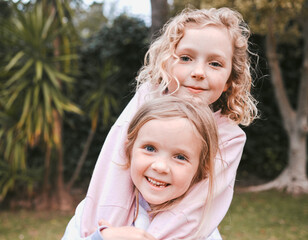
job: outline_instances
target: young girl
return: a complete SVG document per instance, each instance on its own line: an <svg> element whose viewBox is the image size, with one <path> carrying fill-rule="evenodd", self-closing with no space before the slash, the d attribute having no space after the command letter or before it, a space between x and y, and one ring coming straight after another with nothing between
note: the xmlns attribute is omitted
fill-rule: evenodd
<svg viewBox="0 0 308 240"><path fill-rule="evenodd" d="M175 97L167 96L162 98L154 99L141 107L132 120L127 131L127 140L125 146L125 153L128 161L127 168L129 168L136 192L134 203L136 207L133 225L138 228L146 230L150 222L150 217L154 218L159 212L170 209L179 203L192 186L204 179L208 179L209 187L208 204L210 201L213 188L214 158L218 150L218 136L215 121L212 112L209 107L204 104ZM105 229L100 229L102 233L100 233L104 239L118 239L119 235L119 228L106 227ZM63 239L72 239L72 233L67 232ZM207 210L204 202L203 209L203 213ZM88 238L94 240L94 235ZM127 235L122 236L127 239Z"/></svg>
<svg viewBox="0 0 308 240"><path fill-rule="evenodd" d="M153 100L141 107L132 120L128 128L125 151L128 161L128 165L134 185L137 190L136 198L139 203L137 209L134 223L135 227L140 227L146 230L147 226L150 221L147 214L138 214L150 211L150 216L155 217L159 212L170 209L180 201L192 186L204 179L208 179L210 187L209 192L210 192L209 199L212 192L214 164L214 159L218 149L218 139L216 127L212 112L206 105L198 104L182 99L171 97L166 97ZM112 239L118 236L117 228L111 228L102 231L102 237Z"/></svg>
<svg viewBox="0 0 308 240"><path fill-rule="evenodd" d="M231 203L236 172L242 153L246 138L244 133L237 124L249 125L257 115L255 101L250 94L251 80L248 47L249 30L244 23L240 14L227 8L203 10L186 10L168 22L165 26L162 34L150 47L145 58L145 64L137 77L138 89L135 95L109 132L94 170L82 212L75 213L81 215L81 236L87 236L98 226L98 222L103 219L109 222L113 226L130 226L134 218L134 189L129 172L121 170L118 166L125 163L122 152L124 148L127 127L133 115L146 100L160 96L175 95L181 98L189 95L211 105L212 109L216 111L215 118L218 129L220 154L215 160L215 169L214 174L215 186L210 207L204 217L200 213L208 194L209 183L206 179L192 187L191 191L174 208L158 213L146 230L158 239L187 239L195 234L196 230L201 222L205 223L201 232L202 236L209 236L222 220Z"/></svg>

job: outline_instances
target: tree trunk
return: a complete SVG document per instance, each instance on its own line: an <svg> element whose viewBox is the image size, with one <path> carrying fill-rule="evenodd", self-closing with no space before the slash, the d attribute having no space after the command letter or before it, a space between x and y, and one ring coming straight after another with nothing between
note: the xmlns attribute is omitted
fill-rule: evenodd
<svg viewBox="0 0 308 240"><path fill-rule="evenodd" d="M297 111L293 110L287 97L286 90L284 86L280 67L276 50L276 45L273 28L272 27L273 22L271 16L268 25L268 29L266 50L271 72L271 78L280 112L282 116L283 124L289 140L289 146L288 165L276 179L268 183L258 186L247 187L241 190L250 191L259 191L268 190L273 188L280 189L286 189L286 191L292 194L308 193L308 182L306 173L307 155L307 130L308 108L308 45L308 28L305 20L308 16L303 14L303 33L305 41L304 52L304 60L300 85L299 88Z"/></svg>
<svg viewBox="0 0 308 240"><path fill-rule="evenodd" d="M51 146L48 144L47 143L46 149L45 160L45 164L44 169L45 167L44 183L43 188L43 192L47 193L49 191L50 187L49 179L50 175L50 167L51 151Z"/></svg>
<svg viewBox="0 0 308 240"><path fill-rule="evenodd" d="M57 206L53 206L57 209L64 210L64 211L68 210L72 210L73 206L73 199L71 195L66 191L64 181L63 174L64 166L63 153L62 130L62 117L59 112L58 113L55 108L53 111L54 124L53 127L54 127L53 131L54 141L56 147L57 153L58 158L56 182L56 193L54 197L57 197L52 202ZM62 42L59 36L53 41L53 53L55 57L59 57ZM57 6L55 2L54 2L50 4L52 4L52 10L56 12ZM61 66L57 63L57 69L60 70ZM64 18L63 17L60 13L60 18ZM62 19L60 19L60 23L62 23ZM61 86L61 81L60 84Z"/></svg>
<svg viewBox="0 0 308 240"><path fill-rule="evenodd" d="M50 168L51 150L51 146L47 144L46 149L45 157L44 170L44 177L43 184L42 193L35 205L35 208L38 210L42 210L49 209L51 205L50 198L50 189L51 191L50 182Z"/></svg>
<svg viewBox="0 0 308 240"><path fill-rule="evenodd" d="M57 182L56 190L56 194L57 198L56 201L58 204L58 209L66 211L67 210L71 210L73 207L73 200L71 195L66 190L64 183L63 173L64 167L63 159L63 155L62 130L62 122L59 113L54 110L54 136L56 137L55 141L57 152L58 160L57 169L57 173L56 184Z"/></svg>
<svg viewBox="0 0 308 240"><path fill-rule="evenodd" d="M91 129L87 138L87 139L86 143L83 149L83 151L78 161L77 167L76 168L72 176L72 177L67 185L67 190L70 192L75 182L79 176L81 169L86 159L86 157L87 155L92 142L96 131L91 128Z"/></svg>
<svg viewBox="0 0 308 240"><path fill-rule="evenodd" d="M268 190L274 188L280 190L285 190L289 193L295 195L303 193L308 193L308 182L306 174L307 154L307 148L306 150L307 142L306 136L298 131L293 131L289 137L289 152L288 165L278 177L272 181L268 183L261 185L257 186L253 186L239 189L241 191L246 191L255 192Z"/></svg>
<svg viewBox="0 0 308 240"><path fill-rule="evenodd" d="M168 18L169 7L167 1L168 0L151 0L151 16L152 22L150 34L151 34L151 39L155 39L159 32L159 31L163 26L166 22Z"/></svg>
<svg viewBox="0 0 308 240"><path fill-rule="evenodd" d="M289 136L289 159L287 168L289 169L289 181L291 181L287 186L287 191L295 194L303 192L307 192L308 188L308 184L306 174L306 158L307 154L306 147L307 146L306 135L299 130L294 130Z"/></svg>

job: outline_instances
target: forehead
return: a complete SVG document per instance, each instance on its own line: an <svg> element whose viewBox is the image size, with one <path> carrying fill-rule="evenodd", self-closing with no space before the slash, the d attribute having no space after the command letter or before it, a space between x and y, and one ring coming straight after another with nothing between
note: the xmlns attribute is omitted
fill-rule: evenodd
<svg viewBox="0 0 308 240"><path fill-rule="evenodd" d="M155 118L148 121L139 129L138 136L141 136L143 138L146 136L150 138L153 137L164 138L164 136L178 136L178 139L174 139L179 142L184 142L183 138L184 136L188 137L188 135L192 136L197 141L202 141L202 137L197 127L191 119L184 117L170 117L165 118Z"/></svg>
<svg viewBox="0 0 308 240"><path fill-rule="evenodd" d="M193 25L190 27L186 27L181 38L177 44L175 51L189 49L193 49L199 52L205 51L206 53L215 52L219 52L227 58L232 57L233 53L233 41L230 33L226 27L222 26L209 24L202 27L197 26Z"/></svg>
<svg viewBox="0 0 308 240"><path fill-rule="evenodd" d="M186 33L191 31L191 30L196 32L199 31L206 31L209 29L214 29L221 32L225 34L231 39L231 35L229 30L225 25L216 23L215 23L210 22L201 24L193 23L188 23L186 24L182 34L183 34L182 38L184 37Z"/></svg>

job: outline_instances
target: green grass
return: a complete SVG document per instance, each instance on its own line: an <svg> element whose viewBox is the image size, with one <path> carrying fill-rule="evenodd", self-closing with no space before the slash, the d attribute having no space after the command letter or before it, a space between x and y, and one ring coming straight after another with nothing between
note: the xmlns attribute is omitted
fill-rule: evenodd
<svg viewBox="0 0 308 240"><path fill-rule="evenodd" d="M230 208L219 228L224 240L298 240L308 240L308 195L304 195L296 197L291 196L281 192L269 191L270 192L252 193L236 193L233 200Z"/></svg>
<svg viewBox="0 0 308 240"><path fill-rule="evenodd" d="M274 191L259 193L236 193L230 209L219 228L224 240L308 240L308 195L294 197ZM47 212L27 211L4 211L0 212L0 240L17 240L21 239L28 240L55 240L60 239L64 232L66 226L73 213L64 213L52 211Z"/></svg>
<svg viewBox="0 0 308 240"><path fill-rule="evenodd" d="M60 240L63 235L65 228L73 213L65 213L49 211L23 211L5 211L0 212L0 240Z"/></svg>

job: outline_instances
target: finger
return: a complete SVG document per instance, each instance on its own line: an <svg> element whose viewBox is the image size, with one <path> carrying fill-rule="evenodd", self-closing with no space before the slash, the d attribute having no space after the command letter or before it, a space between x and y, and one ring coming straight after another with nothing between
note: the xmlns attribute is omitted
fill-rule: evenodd
<svg viewBox="0 0 308 240"><path fill-rule="evenodd" d="M100 219L102 220L99 220L98 225L99 223L99 226L105 225L109 227L111 227L111 224L105 220L104 219Z"/></svg>
<svg viewBox="0 0 308 240"><path fill-rule="evenodd" d="M144 235L145 239L152 240L157 240L155 237L145 231L144 230Z"/></svg>

